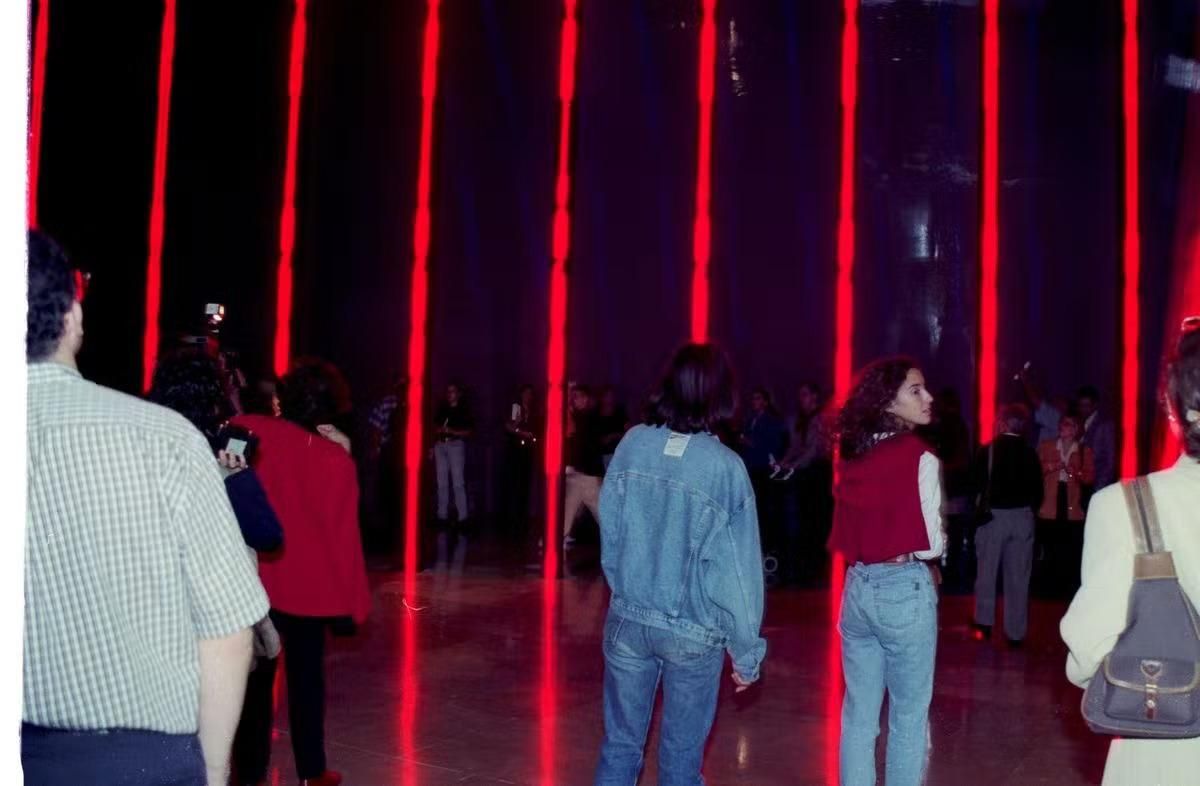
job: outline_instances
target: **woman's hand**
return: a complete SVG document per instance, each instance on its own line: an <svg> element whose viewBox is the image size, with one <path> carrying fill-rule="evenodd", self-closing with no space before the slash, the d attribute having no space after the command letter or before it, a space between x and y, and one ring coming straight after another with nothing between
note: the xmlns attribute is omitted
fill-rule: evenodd
<svg viewBox="0 0 1200 786"><path fill-rule="evenodd" d="M227 470L232 474L247 469L248 465L244 456L239 454L234 454L222 449L217 455L217 459L220 466Z"/></svg>
<svg viewBox="0 0 1200 786"><path fill-rule="evenodd" d="M734 670L732 673L732 678L735 685L735 693L741 693L748 689L753 683L753 681L746 680Z"/></svg>
<svg viewBox="0 0 1200 786"><path fill-rule="evenodd" d="M317 428L318 433L323 437L341 446L347 453L351 453L351 440L346 434L331 424L319 424Z"/></svg>

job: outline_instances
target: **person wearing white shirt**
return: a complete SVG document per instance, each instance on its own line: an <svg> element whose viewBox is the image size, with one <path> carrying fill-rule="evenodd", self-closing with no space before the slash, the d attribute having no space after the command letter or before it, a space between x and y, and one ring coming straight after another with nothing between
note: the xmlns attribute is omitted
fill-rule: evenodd
<svg viewBox="0 0 1200 786"><path fill-rule="evenodd" d="M1088 685L1126 627L1129 595L1133 580L1134 537L1123 491L1118 485L1097 492L1087 515L1082 567L1082 583L1059 627L1069 652L1066 664L1066 677L1081 688ZM1185 451L1172 467L1147 476L1165 547L1171 553L1180 586L1194 604L1200 600L1200 510L1196 503L1200 498L1200 328L1199 320L1181 335L1167 369L1167 405ZM1200 766L1200 739L1146 739L1118 738L1111 742L1103 780L1103 786L1189 786L1196 783Z"/></svg>

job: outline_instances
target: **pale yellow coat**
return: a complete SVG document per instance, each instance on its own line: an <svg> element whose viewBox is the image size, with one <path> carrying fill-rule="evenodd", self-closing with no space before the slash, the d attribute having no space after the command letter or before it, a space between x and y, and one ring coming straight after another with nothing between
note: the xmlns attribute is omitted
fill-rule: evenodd
<svg viewBox="0 0 1200 786"><path fill-rule="evenodd" d="M1082 585L1061 622L1060 631L1069 649L1066 669L1068 680L1081 687L1085 686L1126 625L1128 595L1132 583L1134 542L1129 515L1120 483L1101 490L1091 501L1086 522L1082 569ZM1200 608L1200 463L1184 455L1172 468L1150 475L1150 483L1166 548L1172 552L1180 584L1193 603ZM1116 739L1111 743L1103 781L1103 786L1195 786L1200 783L1200 738L1181 740Z"/></svg>

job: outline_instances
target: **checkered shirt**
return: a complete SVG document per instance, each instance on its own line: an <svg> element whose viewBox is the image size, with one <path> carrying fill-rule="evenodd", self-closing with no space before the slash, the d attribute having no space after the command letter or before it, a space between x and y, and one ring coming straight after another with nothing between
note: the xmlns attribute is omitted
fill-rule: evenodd
<svg viewBox="0 0 1200 786"><path fill-rule="evenodd" d="M268 601L242 539L215 461L203 436L179 414L89 382L72 369L54 363L28 365L28 425L23 720L38 725L67 729L139 729L170 733L196 733L199 707L198 639L224 637L253 624L267 613Z"/></svg>

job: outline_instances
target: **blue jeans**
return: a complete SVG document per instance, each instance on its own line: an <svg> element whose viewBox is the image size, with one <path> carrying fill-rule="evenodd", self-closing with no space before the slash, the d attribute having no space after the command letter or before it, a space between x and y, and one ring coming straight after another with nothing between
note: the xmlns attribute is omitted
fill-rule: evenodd
<svg viewBox="0 0 1200 786"><path fill-rule="evenodd" d="M687 639L671 631L650 627L610 612L605 625L603 648L605 657L604 696L605 735L594 783L598 786L634 786L641 771L645 744L660 677L663 683L663 712L658 757L658 781L661 786L701 786L705 783L700 773L705 743L713 723L725 650Z"/></svg>
<svg viewBox="0 0 1200 786"><path fill-rule="evenodd" d="M842 786L873 786L876 782L875 744L879 733L880 711L885 689L889 697L886 786L915 786L921 782L926 763L928 740L928 710L932 693L937 631L937 596L929 569L920 561L901 564L854 564L846 574L839 625L842 642L842 663L846 686L841 718L840 779Z"/></svg>

